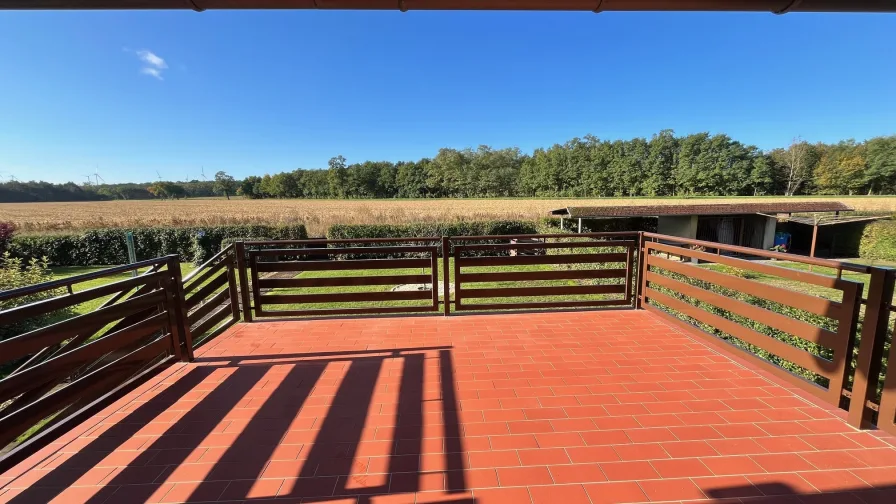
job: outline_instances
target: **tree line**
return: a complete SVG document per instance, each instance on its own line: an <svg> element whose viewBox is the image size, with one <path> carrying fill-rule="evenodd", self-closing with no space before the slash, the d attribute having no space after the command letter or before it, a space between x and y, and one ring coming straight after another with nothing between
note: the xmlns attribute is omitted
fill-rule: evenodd
<svg viewBox="0 0 896 504"><path fill-rule="evenodd" d="M509 197L718 196L896 194L896 136L877 137L860 143L850 139L833 144L811 143L796 138L789 146L764 151L721 134L699 133L677 137L672 130L664 130L648 138L608 141L589 135L526 154L517 148L440 149L436 156L415 161L368 161L350 164L341 155L330 159L327 169L302 169L236 180L220 171L214 181L167 182L89 186L40 182L0 184L0 201L67 201L97 199L118 199L173 198L240 194L249 198L390 198ZM28 199L15 199L18 185L25 188Z"/></svg>

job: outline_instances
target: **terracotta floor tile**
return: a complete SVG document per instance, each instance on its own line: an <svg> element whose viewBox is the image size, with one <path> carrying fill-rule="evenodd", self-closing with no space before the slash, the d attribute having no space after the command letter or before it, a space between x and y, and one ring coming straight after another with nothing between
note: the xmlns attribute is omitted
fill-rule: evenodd
<svg viewBox="0 0 896 504"><path fill-rule="evenodd" d="M582 485L576 484L572 485L564 485L538 486L530 487L529 490L534 504L551 504L559 502L566 504L590 504L589 498Z"/></svg>
<svg viewBox="0 0 896 504"><path fill-rule="evenodd" d="M671 457L665 451L660 444L633 444L631 445L620 445L614 447L621 460L628 461L666 459Z"/></svg>
<svg viewBox="0 0 896 504"><path fill-rule="evenodd" d="M759 490L764 495L770 496L789 495L800 495L817 493L819 491L807 481L799 475L794 473L777 473L773 474L762 474L746 475L745 478Z"/></svg>
<svg viewBox="0 0 896 504"><path fill-rule="evenodd" d="M861 461L844 451L825 451L819 452L802 453L801 456L816 468L821 470L832 469L849 469L867 467L866 463Z"/></svg>
<svg viewBox="0 0 896 504"><path fill-rule="evenodd" d="M673 460L657 460L651 461L651 464L661 477L666 478L686 478L704 476L711 476L714 474L698 459L675 459Z"/></svg>
<svg viewBox="0 0 896 504"><path fill-rule="evenodd" d="M711 470L714 475L740 475L762 473L766 472L760 465L748 456L740 455L736 456L708 457L700 460Z"/></svg>
<svg viewBox="0 0 896 504"><path fill-rule="evenodd" d="M804 458L797 454L785 453L779 454L763 454L751 455L750 458L766 471L771 473L778 472L786 472L812 470L816 468Z"/></svg>
<svg viewBox="0 0 896 504"><path fill-rule="evenodd" d="M96 484L105 503L218 498L250 499L255 504L310 502L357 503L361 494L369 504L449 502L473 495L478 504L542 502L641 502L651 499L698 500L705 494L719 504L763 495L805 504L808 497L839 504L862 498L870 504L896 502L892 493L863 487L896 485L896 436L850 428L836 412L803 399L746 363L737 361L644 311L591 312L319 320L238 324L197 351L197 364L178 365L122 399L102 417L90 419L37 468L20 466L0 477L0 501L19 493L19 502L82 501ZM228 397L217 389L243 394Z"/></svg>
<svg viewBox="0 0 896 504"><path fill-rule="evenodd" d="M523 466L551 465L556 464L566 464L570 462L570 457L565 449L559 448L540 448L536 449L517 450L520 461Z"/></svg>
<svg viewBox="0 0 896 504"><path fill-rule="evenodd" d="M529 492L526 488L500 488L496 489L482 489L474 490L473 494L476 500L477 504L527 504L532 502Z"/></svg>
<svg viewBox="0 0 896 504"><path fill-rule="evenodd" d="M660 478L659 475L649 462L643 462L638 461L634 462L619 462L601 463L600 467L609 481L633 481Z"/></svg>
<svg viewBox="0 0 896 504"><path fill-rule="evenodd" d="M851 472L846 470L832 470L828 471L800 472L798 474L821 492L840 491L852 491L869 487L868 485Z"/></svg>
<svg viewBox="0 0 896 504"><path fill-rule="evenodd" d="M553 482L551 475L547 468L543 466L527 467L501 468L497 469L499 483L501 487L512 486L548 485Z"/></svg>
<svg viewBox="0 0 896 504"><path fill-rule="evenodd" d="M549 469L555 483L559 484L572 483L589 483L607 481L598 464L575 464L573 465L551 465Z"/></svg>
<svg viewBox="0 0 896 504"><path fill-rule="evenodd" d="M744 476L719 476L715 477L693 478L692 480L695 484L706 496L716 502L726 499L735 499L757 497L765 495Z"/></svg>
<svg viewBox="0 0 896 504"><path fill-rule="evenodd" d="M655 501L676 501L692 499L701 499L706 496L695 483L689 479L673 479L669 480L657 480L640 482L640 486L649 499Z"/></svg>
<svg viewBox="0 0 896 504"><path fill-rule="evenodd" d="M593 504L606 504L629 503L644 502L648 499L637 482L608 482L607 483L591 484L584 485L584 488Z"/></svg>

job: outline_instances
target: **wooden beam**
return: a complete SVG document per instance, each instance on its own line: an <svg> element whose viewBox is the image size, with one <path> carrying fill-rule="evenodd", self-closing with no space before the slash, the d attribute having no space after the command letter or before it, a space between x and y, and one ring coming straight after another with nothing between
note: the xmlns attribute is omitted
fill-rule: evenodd
<svg viewBox="0 0 896 504"><path fill-rule="evenodd" d="M669 0L660 2L656 0L619 0L609 1L581 0L338 0L118 0L0 0L0 9L176 9L200 11L219 9L307 9L422 10L539 10L599 12L611 11L756 11L783 14L795 12L896 12L896 3L889 0Z"/></svg>

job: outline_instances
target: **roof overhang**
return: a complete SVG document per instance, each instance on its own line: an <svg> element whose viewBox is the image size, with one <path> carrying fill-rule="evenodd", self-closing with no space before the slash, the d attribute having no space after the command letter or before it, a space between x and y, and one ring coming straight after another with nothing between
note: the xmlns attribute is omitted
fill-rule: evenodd
<svg viewBox="0 0 896 504"><path fill-rule="evenodd" d="M366 10L509 10L576 11L749 11L782 13L793 12L896 12L896 2L889 0L0 0L0 9L48 9L71 10L116 9L183 9L199 11L211 9L343 9Z"/></svg>
<svg viewBox="0 0 896 504"><path fill-rule="evenodd" d="M558 217L590 219L652 217L669 216L708 216L766 214L786 214L834 212L849 212L855 210L839 201L796 201L794 202L734 203L637 205L611 205L591 207L569 207L553 210L551 214Z"/></svg>

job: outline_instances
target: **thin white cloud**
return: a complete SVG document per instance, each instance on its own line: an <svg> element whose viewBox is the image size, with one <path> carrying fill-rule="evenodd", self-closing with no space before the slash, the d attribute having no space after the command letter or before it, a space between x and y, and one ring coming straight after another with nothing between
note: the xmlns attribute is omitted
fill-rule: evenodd
<svg viewBox="0 0 896 504"><path fill-rule="evenodd" d="M149 50L143 49L134 52L144 65L141 69L142 74L151 76L159 80L163 80L163 71L168 68L166 61L161 57Z"/></svg>
<svg viewBox="0 0 896 504"><path fill-rule="evenodd" d="M147 75L154 77L159 80L164 80L159 69L150 67L146 67L141 69L141 73Z"/></svg>

